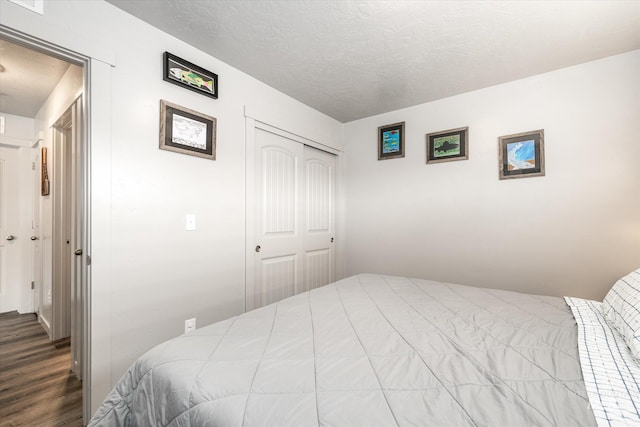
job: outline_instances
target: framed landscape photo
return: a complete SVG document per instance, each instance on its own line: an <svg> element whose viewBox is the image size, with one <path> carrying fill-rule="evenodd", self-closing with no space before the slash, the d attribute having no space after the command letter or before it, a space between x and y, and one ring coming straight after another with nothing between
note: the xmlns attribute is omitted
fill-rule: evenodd
<svg viewBox="0 0 640 427"><path fill-rule="evenodd" d="M378 160L404 157L404 132L405 121L397 123L378 127Z"/></svg>
<svg viewBox="0 0 640 427"><path fill-rule="evenodd" d="M468 159L468 127L463 127L454 129L432 133L426 135L426 164Z"/></svg>
<svg viewBox="0 0 640 427"><path fill-rule="evenodd" d="M527 132L504 136L499 137L499 179L521 178L525 177L544 176L545 172L544 149L544 130L537 130Z"/></svg>
<svg viewBox="0 0 640 427"><path fill-rule="evenodd" d="M163 80L183 87L212 98L218 98L218 75L214 73L176 56L168 52L164 52L163 58L164 68Z"/></svg>
<svg viewBox="0 0 640 427"><path fill-rule="evenodd" d="M210 116L161 100L160 139L160 149L196 156L208 159L215 160L216 156L216 133L217 121L215 117Z"/></svg>

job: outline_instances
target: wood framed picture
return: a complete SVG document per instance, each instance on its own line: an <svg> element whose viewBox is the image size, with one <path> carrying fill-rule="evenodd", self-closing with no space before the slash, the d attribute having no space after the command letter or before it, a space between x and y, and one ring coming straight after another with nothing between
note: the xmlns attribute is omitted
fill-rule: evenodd
<svg viewBox="0 0 640 427"><path fill-rule="evenodd" d="M499 179L521 178L525 177L544 176L545 172L544 149L544 130L535 130L516 134L499 137Z"/></svg>
<svg viewBox="0 0 640 427"><path fill-rule="evenodd" d="M463 127L454 129L432 133L426 135L426 164L468 159L468 127Z"/></svg>
<svg viewBox="0 0 640 427"><path fill-rule="evenodd" d="M161 100L160 139L160 149L196 156L213 160L216 158L216 139L217 121L215 117L210 116Z"/></svg>
<svg viewBox="0 0 640 427"><path fill-rule="evenodd" d="M404 144L405 122L401 122L378 127L378 160L404 157Z"/></svg>
<svg viewBox="0 0 640 427"><path fill-rule="evenodd" d="M163 58L164 66L163 80L183 87L212 98L218 98L218 75L214 73L176 56L168 52L164 52Z"/></svg>

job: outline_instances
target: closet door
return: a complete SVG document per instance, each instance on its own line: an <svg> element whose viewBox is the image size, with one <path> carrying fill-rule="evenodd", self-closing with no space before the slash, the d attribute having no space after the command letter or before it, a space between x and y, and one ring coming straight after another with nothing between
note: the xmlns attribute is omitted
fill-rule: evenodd
<svg viewBox="0 0 640 427"><path fill-rule="evenodd" d="M247 287L247 308L251 309L263 306L331 282L335 280L335 182L336 156L307 146L300 142L277 133L255 128L255 199L255 242L252 254L253 258L252 269L247 272L253 276L252 285Z"/></svg>
<svg viewBox="0 0 640 427"><path fill-rule="evenodd" d="M303 145L285 137L256 128L255 141L256 178L255 187L256 217L256 247L255 245L253 304L247 304L255 308L266 305L292 295L300 291L299 287L302 283L303 244L302 233L302 211L303 190L302 181Z"/></svg>
<svg viewBox="0 0 640 427"><path fill-rule="evenodd" d="M336 156L327 152L304 146L304 231L303 236L304 258L303 266L304 281L301 291L309 290L335 281L335 192Z"/></svg>

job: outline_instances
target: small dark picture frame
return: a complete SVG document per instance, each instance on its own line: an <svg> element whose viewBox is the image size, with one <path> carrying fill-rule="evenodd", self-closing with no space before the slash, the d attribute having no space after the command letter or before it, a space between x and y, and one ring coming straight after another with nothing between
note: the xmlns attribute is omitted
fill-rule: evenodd
<svg viewBox="0 0 640 427"><path fill-rule="evenodd" d="M463 127L454 129L432 133L426 135L426 164L454 161L459 160L466 160L469 158L468 153L468 127Z"/></svg>
<svg viewBox="0 0 640 427"><path fill-rule="evenodd" d="M212 98L218 99L218 75L214 73L176 56L168 52L164 52L163 57L164 68L163 80Z"/></svg>
<svg viewBox="0 0 640 427"><path fill-rule="evenodd" d="M545 176L544 145L544 129L509 135L499 137L499 174L500 180L507 179L540 176Z"/></svg>
<svg viewBox="0 0 640 427"><path fill-rule="evenodd" d="M396 158L400 158L405 156L404 149L405 122L401 122L378 127L378 160L382 160Z"/></svg>
<svg viewBox="0 0 640 427"><path fill-rule="evenodd" d="M160 149L191 155L208 159L216 160L216 133L217 121L215 117L210 116L161 100L160 139Z"/></svg>

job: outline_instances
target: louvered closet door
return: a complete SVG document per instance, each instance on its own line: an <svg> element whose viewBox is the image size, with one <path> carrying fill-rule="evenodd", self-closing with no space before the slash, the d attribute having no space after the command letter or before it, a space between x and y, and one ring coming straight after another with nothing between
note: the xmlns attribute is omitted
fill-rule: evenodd
<svg viewBox="0 0 640 427"><path fill-rule="evenodd" d="M336 159L335 155L306 146L304 146L304 197L305 201L304 210L304 233L303 237L304 255L303 269L304 275L303 290L309 290L335 281L335 179Z"/></svg>
<svg viewBox="0 0 640 427"><path fill-rule="evenodd" d="M290 139L256 128L256 230L257 244L255 249L254 290L254 308L266 305L297 293L302 282L302 255L303 251L302 226L302 179L303 145Z"/></svg>

